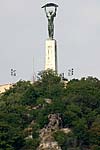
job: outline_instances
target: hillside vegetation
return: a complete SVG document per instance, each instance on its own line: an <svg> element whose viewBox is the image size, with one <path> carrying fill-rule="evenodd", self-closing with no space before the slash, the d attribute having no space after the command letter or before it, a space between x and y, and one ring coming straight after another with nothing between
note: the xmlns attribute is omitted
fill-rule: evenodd
<svg viewBox="0 0 100 150"><path fill-rule="evenodd" d="M15 84L8 90L0 95L0 150L35 150L39 147L41 140L40 135L40 131L45 127L49 125L49 118L50 114L54 114L59 115L59 118L61 118L61 123L57 129L53 131L52 135L55 140L61 148L63 150L100 150L100 81L97 79L92 77L84 78L80 79L82 80L74 79L72 80L65 85L61 79L56 73L51 70L47 70L49 71L44 71L39 73L39 77L37 81L33 84L28 81L20 81ZM66 128L70 130L67 134L60 130L62 128Z"/></svg>

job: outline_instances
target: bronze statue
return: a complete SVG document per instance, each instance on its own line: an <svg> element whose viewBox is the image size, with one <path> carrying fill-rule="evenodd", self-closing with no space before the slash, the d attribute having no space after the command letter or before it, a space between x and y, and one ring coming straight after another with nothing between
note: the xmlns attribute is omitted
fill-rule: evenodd
<svg viewBox="0 0 100 150"><path fill-rule="evenodd" d="M53 3L50 3L46 4L46 5L42 7L43 9L44 7L45 11L48 21L48 30L49 38L52 39L53 39L54 33L54 17L56 17L56 14L58 5L57 5ZM47 11L47 7L55 7L55 10L54 11L52 10Z"/></svg>

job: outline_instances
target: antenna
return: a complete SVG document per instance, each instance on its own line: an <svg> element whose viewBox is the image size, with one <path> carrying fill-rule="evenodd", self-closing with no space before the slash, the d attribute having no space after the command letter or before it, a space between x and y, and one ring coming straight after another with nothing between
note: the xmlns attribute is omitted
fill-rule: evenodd
<svg viewBox="0 0 100 150"><path fill-rule="evenodd" d="M32 80L33 84L35 81L35 77L34 66L34 55L33 58L33 62L32 69L33 67L32 71L33 69L32 73L33 71L32 76Z"/></svg>

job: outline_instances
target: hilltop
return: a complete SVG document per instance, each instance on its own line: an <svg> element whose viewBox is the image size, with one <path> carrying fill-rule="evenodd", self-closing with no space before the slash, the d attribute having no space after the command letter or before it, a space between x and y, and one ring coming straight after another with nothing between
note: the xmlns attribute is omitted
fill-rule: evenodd
<svg viewBox="0 0 100 150"><path fill-rule="evenodd" d="M59 150L100 150L100 81L96 78L91 77L79 79L74 79L68 82L67 85L62 81L60 76L56 73L51 70L47 70L49 71L44 71L39 73L39 77L37 81L33 84L28 81L20 81L15 84L3 93L1 93L0 98L0 150Z"/></svg>

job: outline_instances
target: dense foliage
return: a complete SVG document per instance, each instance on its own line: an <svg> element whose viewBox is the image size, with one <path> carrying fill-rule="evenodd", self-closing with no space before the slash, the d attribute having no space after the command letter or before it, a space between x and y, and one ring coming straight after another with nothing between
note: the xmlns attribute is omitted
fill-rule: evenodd
<svg viewBox="0 0 100 150"><path fill-rule="evenodd" d="M62 119L62 127L71 129L70 133L66 134L61 131L56 131L53 135L55 139L59 144L63 150L100 150L100 81L94 77L83 78L79 80L74 79L69 81L66 86L61 79L54 71L48 70L49 71L40 72L38 81L32 84L28 81L20 81L15 84L8 90L0 95L0 150L36 150L36 148L39 144L39 130L43 128L48 122L48 115L51 113L59 113ZM50 103L45 102L48 99L53 101Z"/></svg>

